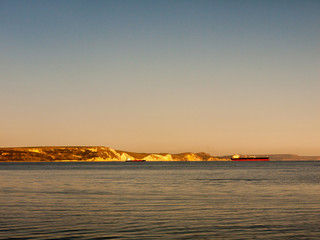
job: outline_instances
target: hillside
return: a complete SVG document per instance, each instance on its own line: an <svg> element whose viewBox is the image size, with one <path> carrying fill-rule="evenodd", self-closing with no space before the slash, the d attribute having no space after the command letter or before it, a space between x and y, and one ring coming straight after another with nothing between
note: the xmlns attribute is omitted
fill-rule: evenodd
<svg viewBox="0 0 320 240"><path fill-rule="evenodd" d="M147 161L230 161L231 155L227 156L217 157L211 156L210 154L202 152L198 153L193 153L189 152L177 154L163 153L139 153L116 150L108 147L96 146L91 147L87 146L83 147L75 146L77 147L34 147L12 148L0 148L0 162L43 162L66 161L125 161L128 159L134 160L135 159L143 159ZM320 160L320 156L302 156L290 154L270 154L270 161L311 161Z"/></svg>
<svg viewBox="0 0 320 240"><path fill-rule="evenodd" d="M320 156L303 156L292 154L273 154L269 155L271 161L316 161L320 160Z"/></svg>
<svg viewBox="0 0 320 240"><path fill-rule="evenodd" d="M0 162L8 162L12 161L21 162L42 162L65 161L124 161L130 158L131 160L136 159L144 159L148 161L225 161L230 159L214 157L205 153L183 153L179 154L159 153L138 153L116 150L106 147L27 147L23 148L0 148Z"/></svg>

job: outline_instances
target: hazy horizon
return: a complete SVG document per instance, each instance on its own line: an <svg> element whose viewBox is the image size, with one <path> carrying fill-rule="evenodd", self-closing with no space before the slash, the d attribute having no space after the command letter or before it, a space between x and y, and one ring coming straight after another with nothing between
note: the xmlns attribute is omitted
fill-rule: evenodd
<svg viewBox="0 0 320 240"><path fill-rule="evenodd" d="M0 78L1 94L0 147L59 146L105 146L130 152L207 152L213 155L224 155L236 153L320 155L319 137L320 133L320 1L313 0L251 1L212 1L206 0L188 1L17 1L0 1Z"/></svg>

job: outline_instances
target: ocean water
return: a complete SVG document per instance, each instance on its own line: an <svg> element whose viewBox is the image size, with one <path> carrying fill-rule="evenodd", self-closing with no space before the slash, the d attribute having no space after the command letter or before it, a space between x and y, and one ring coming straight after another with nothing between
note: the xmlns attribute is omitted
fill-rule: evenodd
<svg viewBox="0 0 320 240"><path fill-rule="evenodd" d="M47 163L0 163L0 239L320 239L320 162L186 162L102 163L97 162L87 163L81 162Z"/></svg>

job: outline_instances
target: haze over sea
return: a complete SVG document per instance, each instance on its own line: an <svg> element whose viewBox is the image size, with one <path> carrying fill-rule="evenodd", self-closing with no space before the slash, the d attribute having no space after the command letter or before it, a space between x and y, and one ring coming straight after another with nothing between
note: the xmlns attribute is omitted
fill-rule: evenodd
<svg viewBox="0 0 320 240"><path fill-rule="evenodd" d="M251 155L276 154L294 154L302 156L320 156L319 140L320 132L320 0L152 0L107 0L29 1L0 0L0 148L23 147L35 147L31 151L1 150L1 160L5 161L110 160L106 151L62 149L45 154L38 146L108 146L134 153L199 153L203 156L229 156L236 153ZM150 162L145 163L105 162L0 162L0 239L239 239L320 239L320 162ZM64 158L69 151L74 158Z"/></svg>
<svg viewBox="0 0 320 240"><path fill-rule="evenodd" d="M216 156L237 153L256 154L295 154L309 156L319 156L320 110L320 0L241 0L113 0L25 1L1 0L0 5L0 147L59 146L110 146L132 152L161 152L165 153L206 152Z"/></svg>
<svg viewBox="0 0 320 240"><path fill-rule="evenodd" d="M0 239L208 239L320 239L320 162L154 162L138 163L94 162L56 163L52 162L26 163L10 162L12 163L0 163Z"/></svg>

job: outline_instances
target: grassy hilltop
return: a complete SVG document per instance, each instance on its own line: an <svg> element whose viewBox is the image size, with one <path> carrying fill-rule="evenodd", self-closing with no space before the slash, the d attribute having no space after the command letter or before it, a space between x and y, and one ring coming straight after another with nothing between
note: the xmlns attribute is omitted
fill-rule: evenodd
<svg viewBox="0 0 320 240"><path fill-rule="evenodd" d="M131 160L136 159L144 159L148 161L218 161L229 160L226 158L222 158L214 157L206 153L183 153L179 154L159 153L156 154L152 153L138 153L116 150L106 147L89 147L35 147L13 148L0 148L0 161L4 162L7 161L30 162L36 162L67 161L124 161L130 158Z"/></svg>
<svg viewBox="0 0 320 240"><path fill-rule="evenodd" d="M201 152L202 153L193 153L189 152L177 154L163 153L139 153L116 150L108 147L96 146L85 146L65 147L33 147L11 148L0 148L0 162L9 162L13 161L20 162L43 162L66 161L124 161L130 158L131 160L138 159L143 159L147 161L230 161L231 156L214 157L209 154ZM269 155L271 161L304 161L320 160L320 156L302 156L290 154L273 154Z"/></svg>

